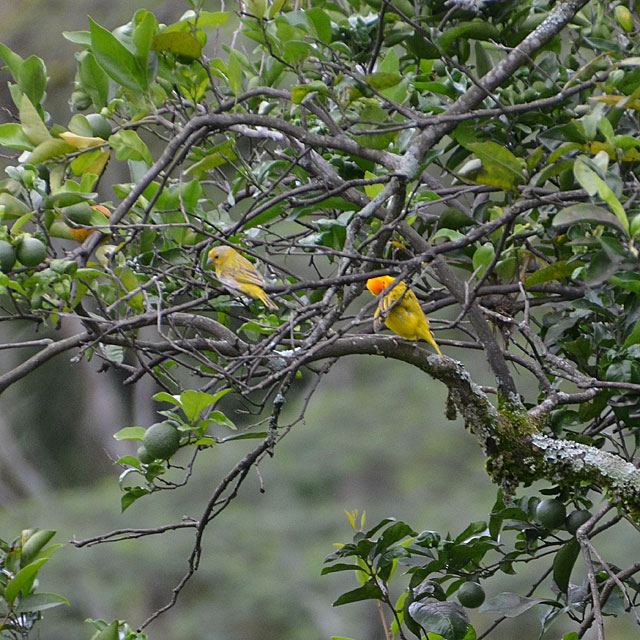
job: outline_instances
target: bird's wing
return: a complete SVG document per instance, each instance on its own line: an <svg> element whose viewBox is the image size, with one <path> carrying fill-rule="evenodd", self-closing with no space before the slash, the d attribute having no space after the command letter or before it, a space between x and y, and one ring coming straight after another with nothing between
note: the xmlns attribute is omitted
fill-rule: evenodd
<svg viewBox="0 0 640 640"><path fill-rule="evenodd" d="M381 300L375 312L374 317L373 328L376 333L382 328L385 323L386 318L386 314L381 313L381 306L382 300Z"/></svg>
<svg viewBox="0 0 640 640"><path fill-rule="evenodd" d="M248 267L241 263L232 269L233 275L238 282L256 285L260 287L264 286L267 283L261 273L257 271L251 263L248 263Z"/></svg>

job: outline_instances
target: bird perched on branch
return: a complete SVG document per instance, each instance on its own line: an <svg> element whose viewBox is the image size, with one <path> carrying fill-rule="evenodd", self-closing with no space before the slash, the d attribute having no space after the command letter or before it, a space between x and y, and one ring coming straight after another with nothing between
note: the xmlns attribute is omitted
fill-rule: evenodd
<svg viewBox="0 0 640 640"><path fill-rule="evenodd" d="M370 278L367 282L367 287L373 295L380 296L385 289L386 291L380 298L374 317L374 330L378 331L383 321L389 329L398 335L408 340L417 341L421 338L433 346L439 355L444 358L430 330L428 321L414 292L402 281L396 280L390 276L381 276L374 278Z"/></svg>
<svg viewBox="0 0 640 640"><path fill-rule="evenodd" d="M269 309L279 308L263 289L266 283L264 277L260 274L252 263L230 246L218 246L212 248L208 253L208 259L206 265L215 267L217 279L228 289L233 293L242 294L258 299Z"/></svg>

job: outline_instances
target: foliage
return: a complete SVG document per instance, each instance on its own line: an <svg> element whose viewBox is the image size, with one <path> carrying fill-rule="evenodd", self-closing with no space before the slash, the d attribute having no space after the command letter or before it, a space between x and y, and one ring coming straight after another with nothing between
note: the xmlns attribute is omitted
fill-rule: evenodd
<svg viewBox="0 0 640 640"><path fill-rule="evenodd" d="M43 616L42 612L53 607L69 603L63 596L53 593L37 592L39 570L49 561L54 552L63 545L58 544L48 545L56 532L49 530L27 529L22 531L20 537L11 543L0 538L0 638L26 638Z"/></svg>
<svg viewBox="0 0 640 640"><path fill-rule="evenodd" d="M527 595L508 593L486 601L480 609L505 618L545 605L543 631L560 616L575 622L574 637L582 637L594 623L604 638L604 615L618 615L636 604L638 562L619 569L600 556L594 538L640 516L640 474L632 462L638 445L640 306L638 175L638 92L637 20L625 5L572 0L550 6L540 2L385 2L357 0L341 3L248 0L237 12L209 11L195 0L179 20L164 26L145 8L113 32L89 18L88 30L63 34L78 47L71 118L63 125L44 109L48 79L45 61L0 47L8 75L16 120L0 125L0 145L16 154L0 185L1 319L47 330L51 338L15 344L40 350L0 376L0 392L61 352L122 371L127 385L149 375L162 390L154 396L171 442L154 456L144 446L148 428L133 425L116 432L116 438L143 442L137 454L120 458L123 510L159 491L180 489L189 482L196 458L246 439L259 440L215 486L198 519L158 529L121 530L100 537L100 543L191 528L195 536L188 571L166 606L151 613L141 629L171 606L199 566L204 532L233 501L250 469L265 459L300 421L322 377L338 359L356 354L400 359L448 387L447 417L459 415L486 455L488 472L501 491L485 522L474 523L453 539L387 519L365 532L352 515L355 539L334 552L328 571L355 571L362 585L338 598L336 605L370 598L391 609L394 621L386 636L437 634L449 640L477 637L465 610L450 597L469 580L482 582L553 555ZM395 336L375 335L370 329L377 302L363 292L368 279L388 274L411 284L436 331L447 329L442 358ZM207 255L213 245L232 246L268 275L264 287L279 309L243 297L207 268ZM481 348L495 383L473 378L459 357ZM254 419L248 429L237 430L223 398L239 400ZM294 400L298 378L306 380L306 396L296 420L282 421L282 408ZM548 483L544 505L517 492L537 480ZM408 588L394 601L387 586L401 566ZM129 173L124 182L111 183L106 165L119 165ZM570 582L579 558L588 577L582 586ZM117 634L119 623L97 623L99 637ZM566 505L585 513L566 527ZM455 319L436 321L432 314L449 308ZM228 47L220 29L233 28ZM531 597L544 584L546 596Z"/></svg>

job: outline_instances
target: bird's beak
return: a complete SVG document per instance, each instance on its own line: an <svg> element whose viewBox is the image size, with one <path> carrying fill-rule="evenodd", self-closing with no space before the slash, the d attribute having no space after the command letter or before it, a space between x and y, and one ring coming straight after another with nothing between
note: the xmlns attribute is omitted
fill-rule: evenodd
<svg viewBox="0 0 640 640"><path fill-rule="evenodd" d="M205 264L205 267L211 267L213 264L213 259L210 257L209 256Z"/></svg>

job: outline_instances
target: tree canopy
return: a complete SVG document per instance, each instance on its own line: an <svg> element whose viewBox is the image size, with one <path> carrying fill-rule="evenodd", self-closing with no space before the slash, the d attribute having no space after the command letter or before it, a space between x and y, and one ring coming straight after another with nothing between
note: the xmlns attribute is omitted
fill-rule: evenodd
<svg viewBox="0 0 640 640"><path fill-rule="evenodd" d="M256 440L212 491L199 516L159 528L125 529L73 543L80 546L193 530L193 547L183 579L134 631L123 623L97 623L99 639L144 637L142 629L174 605L199 564L207 535L235 499L249 471L266 459L301 421L323 377L337 361L352 355L401 360L448 389L446 407L419 398L423 411L460 417L481 448L498 494L485 519L451 535L389 518L372 525L357 513L349 514L355 537L328 556L324 573L347 571L358 575L360 586L337 597L336 606L363 600L378 601L382 638L490 638L502 621L538 607L544 632L561 617L572 625L565 640L606 635L605 615L637 614L639 557L629 556L627 566L613 565L600 551L600 540L640 524L640 472L634 463L640 435L640 271L638 267L640 62L636 6L592 1L354 0L330 1L248 0L226 11L205 10L203 1L189 0L190 10L169 26L144 9L113 31L89 18L89 30L62 34L77 47L77 71L70 96L71 116L46 111L48 72L43 59L0 45L14 110L0 129L0 144L10 160L0 187L0 306L4 325L46 331L46 336L1 345L24 354L17 365L0 370L0 393L59 354L120 371L127 386L149 377L157 385L158 423L113 427L116 439L134 441L136 452L119 459L123 510L166 490L186 491L195 459L243 440ZM4 616L0 628L6 637L25 637L44 609L64 601L60 596L36 593L35 575L54 549L51 531L27 531L14 543L0 546ZM540 567L529 590L484 600L483 584L520 572L525 565ZM496 618L487 628L473 628L467 611L479 607ZM252 418L249 428L236 429L230 398ZM376 297L367 292L367 282L385 275L393 282ZM432 332L445 357L412 339ZM473 373L467 357L482 351L487 370ZM410 329L424 311L431 329ZM295 404L297 418L283 420L283 407Z"/></svg>

